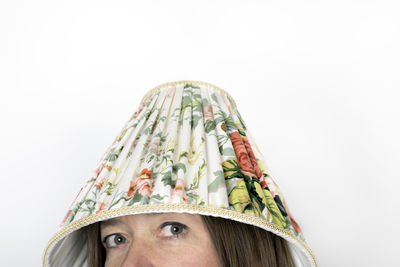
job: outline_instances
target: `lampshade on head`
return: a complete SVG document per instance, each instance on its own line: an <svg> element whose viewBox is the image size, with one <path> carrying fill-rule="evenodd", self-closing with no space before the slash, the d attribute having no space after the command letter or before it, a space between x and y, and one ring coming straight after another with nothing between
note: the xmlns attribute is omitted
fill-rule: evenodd
<svg viewBox="0 0 400 267"><path fill-rule="evenodd" d="M221 217L256 226L286 239L296 266L316 266L315 258L306 243L300 228L293 217L278 186L268 173L263 157L237 109L235 102L228 93L214 85L196 81L178 81L160 85L147 93L142 100L138 109L123 126L121 131L103 155L93 173L85 183L69 208L59 230L50 240L43 255L43 266L84 266L87 262L87 240L82 237L81 230L87 225L119 216L158 212L181 212Z"/></svg>

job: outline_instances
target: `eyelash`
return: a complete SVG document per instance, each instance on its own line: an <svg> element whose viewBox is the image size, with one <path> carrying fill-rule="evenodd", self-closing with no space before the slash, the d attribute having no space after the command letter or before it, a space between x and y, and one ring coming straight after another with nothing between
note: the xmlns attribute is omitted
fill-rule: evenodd
<svg viewBox="0 0 400 267"><path fill-rule="evenodd" d="M160 230L167 226L171 226L176 225L182 228L183 228L182 233L176 234L171 235L173 236L164 237L167 239L175 239L180 238L186 235L186 232L188 227L185 225L181 223L177 222L165 222L160 226Z"/></svg>
<svg viewBox="0 0 400 267"><path fill-rule="evenodd" d="M166 239L176 239L181 238L186 235L186 234L188 227L185 225L181 223L177 222L164 222L159 228L161 231L164 227L168 226L172 226L175 225L180 227L183 228L182 232L178 234L174 234L170 236L164 237ZM126 239L122 234L118 233L115 233L105 236L102 242L107 249L107 241L110 237L115 236L120 236ZM110 248L114 248L115 246L114 247L110 247Z"/></svg>

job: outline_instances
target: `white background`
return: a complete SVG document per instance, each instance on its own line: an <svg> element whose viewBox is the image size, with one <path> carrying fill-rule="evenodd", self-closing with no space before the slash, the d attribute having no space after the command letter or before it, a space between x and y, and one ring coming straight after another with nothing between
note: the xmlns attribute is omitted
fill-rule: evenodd
<svg viewBox="0 0 400 267"><path fill-rule="evenodd" d="M163 83L179 80L199 80L217 85L230 93L265 158L270 173L280 187L309 244L316 256L320 266L399 266L400 184L400 5L395 1L344 0L326 1L148 1L40 1L2 0L0 4L0 105L1 219L0 236L1 266L40 266L42 254L47 242L56 231L74 197L95 168L99 159L137 108L142 97L149 90Z"/></svg>

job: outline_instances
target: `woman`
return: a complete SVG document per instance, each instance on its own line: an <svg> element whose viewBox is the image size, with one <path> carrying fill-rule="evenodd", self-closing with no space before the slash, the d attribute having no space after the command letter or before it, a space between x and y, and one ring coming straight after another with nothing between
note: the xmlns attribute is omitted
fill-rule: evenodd
<svg viewBox="0 0 400 267"><path fill-rule="evenodd" d="M205 266L210 267L271 266L294 266L286 241L280 237L260 228L226 219L210 216L205 216L182 213L152 213L144 214L123 216L90 225L87 230L88 236L89 266Z"/></svg>
<svg viewBox="0 0 400 267"><path fill-rule="evenodd" d="M76 197L61 224L61 228L51 240L45 250L43 261L44 266L225 266L316 266L315 258L305 242L300 228L291 214L279 188L267 172L263 158L242 119L231 96L223 90L211 84L195 81L178 81L160 85L147 93L136 111L104 154L92 176L86 182Z"/></svg>

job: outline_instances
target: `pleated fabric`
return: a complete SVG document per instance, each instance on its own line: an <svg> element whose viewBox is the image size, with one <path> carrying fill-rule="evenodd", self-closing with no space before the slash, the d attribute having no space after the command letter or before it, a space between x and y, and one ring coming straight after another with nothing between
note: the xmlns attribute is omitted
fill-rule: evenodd
<svg viewBox="0 0 400 267"><path fill-rule="evenodd" d="M100 159L98 164L73 201L62 222L59 230L49 242L44 253L43 266L85 266L87 253L85 236L79 231L86 225L118 216L155 212L184 212L218 216L258 226L279 235L287 240L297 266L316 266L315 258L306 243L300 227L294 219L278 186L268 173L264 159L237 109L235 102L227 92L212 84L196 81L178 81L160 85L147 93L142 100L138 109L130 118Z"/></svg>

